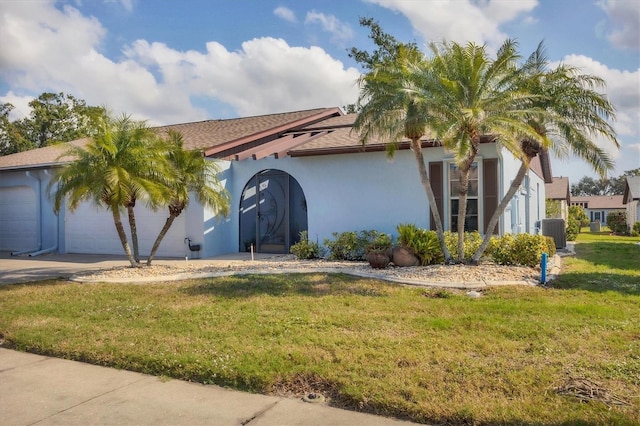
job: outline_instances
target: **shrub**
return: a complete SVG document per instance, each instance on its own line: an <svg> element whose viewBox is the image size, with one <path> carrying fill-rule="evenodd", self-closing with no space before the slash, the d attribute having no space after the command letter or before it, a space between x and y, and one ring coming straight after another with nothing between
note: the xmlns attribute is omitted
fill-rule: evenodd
<svg viewBox="0 0 640 426"><path fill-rule="evenodd" d="M555 243L544 236L527 234L524 233L515 235L507 234L499 238L496 238L493 247L492 258L496 263L506 265L521 265L533 267L539 265L542 257L542 253L546 253L550 256L555 254Z"/></svg>
<svg viewBox="0 0 640 426"><path fill-rule="evenodd" d="M608 214L606 219L607 225L611 231L616 234L626 234L627 232L626 216L626 212L613 212Z"/></svg>
<svg viewBox="0 0 640 426"><path fill-rule="evenodd" d="M476 231L471 232L465 232L464 237L464 244L463 253L465 259L470 259L482 243L482 236ZM445 231L445 243L451 255L455 258L457 258L458 248L458 234L450 231ZM488 256L492 249L491 244L485 251L484 256Z"/></svg>
<svg viewBox="0 0 640 426"><path fill-rule="evenodd" d="M640 221L636 222L635 223L633 226L633 230L639 233L640 233Z"/></svg>
<svg viewBox="0 0 640 426"><path fill-rule="evenodd" d="M290 251L293 254L299 259L314 259L320 257L320 248L318 243L309 241L307 231L301 231L300 234L300 241L296 243L291 246Z"/></svg>
<svg viewBox="0 0 640 426"><path fill-rule="evenodd" d="M573 217L569 216L567 224L566 235L566 237L568 241L575 241L580 230L580 222Z"/></svg>
<svg viewBox="0 0 640 426"><path fill-rule="evenodd" d="M546 244L546 248L547 248L546 252L548 255L550 257L555 255L557 251L556 252L556 247L555 240L550 236L545 236Z"/></svg>
<svg viewBox="0 0 640 426"><path fill-rule="evenodd" d="M380 232L373 230L356 232L350 231L339 233L336 232L332 233L333 239L324 239L324 245L329 249L329 258L333 260L340 260L359 261L366 260L366 256L367 248L375 241L379 238L384 238Z"/></svg>
<svg viewBox="0 0 640 426"><path fill-rule="evenodd" d="M392 248L392 240L390 235L384 233L380 233L374 238L373 238L367 246L366 249L367 252L374 250L386 250Z"/></svg>
<svg viewBox="0 0 640 426"><path fill-rule="evenodd" d="M399 235L398 239L399 243L411 250L420 261L423 266L439 263L443 260L443 257L436 231L430 231L420 228L413 224L399 224L397 230Z"/></svg>

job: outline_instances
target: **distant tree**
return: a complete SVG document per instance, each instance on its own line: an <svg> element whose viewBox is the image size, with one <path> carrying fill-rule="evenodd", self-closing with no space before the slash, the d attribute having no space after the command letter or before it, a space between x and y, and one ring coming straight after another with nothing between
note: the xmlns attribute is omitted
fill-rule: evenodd
<svg viewBox="0 0 640 426"><path fill-rule="evenodd" d="M11 103L3 104L0 108L0 154L4 155L8 154L91 136L97 134L99 121L105 111L103 107L87 106L85 101L61 92L57 94L45 92L29 103L31 110L29 116L12 122L8 119L9 112L15 108Z"/></svg>
<svg viewBox="0 0 640 426"><path fill-rule="evenodd" d="M576 196L592 196L615 195L623 195L626 183L626 176L640 176L640 168L628 170L618 177L595 179L588 176L584 176L576 183L571 185L571 195Z"/></svg>
<svg viewBox="0 0 640 426"><path fill-rule="evenodd" d="M23 137L19 123L10 121L9 115L15 107L9 103L0 104L0 156L7 155L31 149L35 147L34 143Z"/></svg>

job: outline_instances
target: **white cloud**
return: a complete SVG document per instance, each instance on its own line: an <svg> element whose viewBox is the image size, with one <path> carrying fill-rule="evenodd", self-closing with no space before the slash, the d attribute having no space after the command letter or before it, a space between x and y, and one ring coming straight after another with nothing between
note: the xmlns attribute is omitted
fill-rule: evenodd
<svg viewBox="0 0 640 426"><path fill-rule="evenodd" d="M230 105L238 115L250 115L319 107L339 106L356 101L358 92L355 83L359 74L355 68L347 68L319 47L306 48L290 46L283 40L270 38L256 39L244 42L240 51L230 51L217 42L206 43L206 51L178 51L164 44L139 40L123 50L124 57L116 60L104 56L99 49L106 31L96 19L82 16L78 10L68 6L59 11L53 1L3 3L3 13L0 17L0 39L4 41L0 54L0 78L13 90L4 97L16 101L27 95L37 96L44 91L65 92L94 105L106 106L116 113L125 112L138 119L148 119L151 124L167 124L211 118L205 109L194 106L193 99L206 103Z"/></svg>
<svg viewBox="0 0 640 426"><path fill-rule="evenodd" d="M29 104L35 97L29 96L21 96L17 95L10 90L5 96L0 96L0 104L8 103L12 104L14 108L9 115L9 119L12 121L21 119L29 115L31 111Z"/></svg>
<svg viewBox="0 0 640 426"><path fill-rule="evenodd" d="M640 138L640 68L633 72L613 69L591 58L581 55L566 55L562 62L578 68L584 73L598 76L604 79L606 83L606 93L616 110L616 121L612 123L617 133L621 147L619 151L614 149L609 142L602 140L595 140L603 148L607 150L616 161L616 171L611 174L616 177L625 171L640 167L640 153L635 145Z"/></svg>
<svg viewBox="0 0 640 426"><path fill-rule="evenodd" d="M614 46L619 48L640 49L640 7L637 0L602 0L597 3L608 15L609 20L607 28L608 30L607 38Z"/></svg>
<svg viewBox="0 0 640 426"><path fill-rule="evenodd" d="M333 15L327 15L313 11L312 11L307 13L305 20L306 24L320 23L323 29L323 30L332 34L332 41L339 43L350 40L354 35L352 28L347 24L342 22Z"/></svg>
<svg viewBox="0 0 640 426"><path fill-rule="evenodd" d="M344 69L343 63L330 57L323 49L316 47L306 48L289 46L283 39L258 38L242 43L242 50L230 52L218 42L208 42L206 54L195 51L179 52L161 43L136 42L126 53L132 60L157 66L163 78L163 84L180 87L186 92L211 97L232 105L240 115L252 115L280 111L342 105L355 101L358 91L355 83L359 74L355 68Z"/></svg>
<svg viewBox="0 0 640 426"><path fill-rule="evenodd" d="M492 48L498 47L508 36L500 30L500 25L513 20L518 17L531 11L537 6L538 0L501 1L493 0L434 0L426 2L405 0L364 0L401 13L407 17L415 30L421 34L426 42L438 42L444 39L451 41L464 42L471 41L481 44L487 43Z"/></svg>
<svg viewBox="0 0 640 426"><path fill-rule="evenodd" d="M296 23L297 19L294 12L292 10L285 7L278 7L273 11L274 15L275 15L280 18L292 23Z"/></svg>

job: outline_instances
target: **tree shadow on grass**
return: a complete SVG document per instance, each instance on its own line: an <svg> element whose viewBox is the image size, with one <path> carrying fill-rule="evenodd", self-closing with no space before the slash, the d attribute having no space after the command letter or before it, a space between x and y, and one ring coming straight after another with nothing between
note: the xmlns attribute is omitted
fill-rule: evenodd
<svg viewBox="0 0 640 426"><path fill-rule="evenodd" d="M381 296L385 294L386 285L377 281L365 279L344 274L328 274L322 273L314 274L293 273L289 274L266 274L236 275L199 281L194 285L186 287L182 291L189 295L206 295L230 298L244 298L262 295L281 297L295 295L318 297L330 295L342 295Z"/></svg>
<svg viewBox="0 0 640 426"><path fill-rule="evenodd" d="M612 291L627 295L633 295L640 296L640 280L637 276L633 276L611 273L595 273L573 272L566 272L561 274L558 278L550 283L550 288L563 289L572 289L583 290L602 293Z"/></svg>

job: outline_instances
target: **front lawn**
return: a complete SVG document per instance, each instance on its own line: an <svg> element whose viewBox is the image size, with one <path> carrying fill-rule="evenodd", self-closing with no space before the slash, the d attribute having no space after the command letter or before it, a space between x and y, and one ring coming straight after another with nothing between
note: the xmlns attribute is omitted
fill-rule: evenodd
<svg viewBox="0 0 640 426"><path fill-rule="evenodd" d="M487 290L482 298L470 298L463 293L411 287L337 274L254 275L148 285L84 284L56 281L0 287L0 332L7 347L171 377L226 386L247 391L293 395L316 391L330 398L332 405L427 423L472 424L636 424L640 423L640 269L633 266L640 249L631 242L616 242L602 255L595 253L612 239L590 241L579 235L578 258L566 261L566 271L551 287L498 287ZM591 385L592 399L579 399L586 385Z"/></svg>

